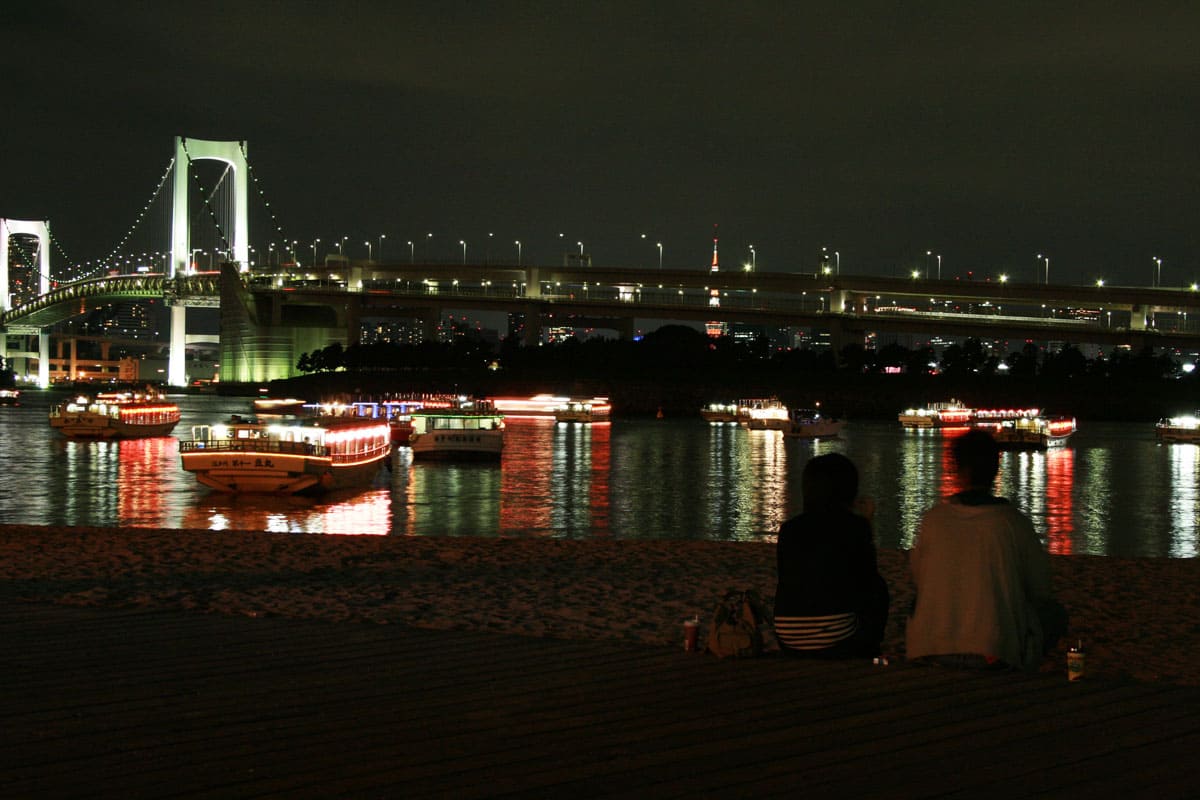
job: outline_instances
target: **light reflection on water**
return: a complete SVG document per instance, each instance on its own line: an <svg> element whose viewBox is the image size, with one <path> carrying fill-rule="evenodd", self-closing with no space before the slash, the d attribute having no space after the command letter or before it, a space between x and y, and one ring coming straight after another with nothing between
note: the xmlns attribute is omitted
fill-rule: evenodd
<svg viewBox="0 0 1200 800"><path fill-rule="evenodd" d="M260 496L229 497L207 491L180 469L177 437L111 442L71 442L50 431L45 415L57 394L27 392L20 407L0 407L0 522L318 533L734 540L770 540L784 519L800 510L800 473L811 456L843 451L860 467L862 492L876 500L876 533L882 547L908 547L923 510L951 492L949 437L931 432L905 432L892 422L848 422L841 439L817 442L786 439L777 433L685 420L618 420L607 426L557 425L549 420L510 419L502 463L415 463L403 448L370 489L313 499ZM1027 512L1055 554L1196 557L1199 548L1200 446L1156 444L1150 425L1083 423L1068 447L1043 453L1006 453L999 478L1000 491ZM176 396L184 416L175 436L188 437L191 427L248 411L248 400L207 396Z"/></svg>

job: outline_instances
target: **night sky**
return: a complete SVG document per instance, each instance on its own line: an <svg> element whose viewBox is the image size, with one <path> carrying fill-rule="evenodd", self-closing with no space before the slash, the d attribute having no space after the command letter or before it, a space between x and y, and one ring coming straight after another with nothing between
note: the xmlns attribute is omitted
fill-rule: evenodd
<svg viewBox="0 0 1200 800"><path fill-rule="evenodd" d="M97 259L111 251L151 194L173 153L173 136L247 140L251 166L289 239L349 239L348 256L366 257L364 242L386 234L384 257L407 257L406 240L426 237L429 257L456 261L464 239L471 260L515 258L513 240L521 239L526 263L561 261L560 241L582 241L596 265L655 266L661 241L666 268L708 269L713 223L720 223L723 268L739 267L754 246L759 270L813 271L823 246L840 254L842 272L905 276L930 250L943 256L943 276L1008 273L1016 280L1034 280L1038 252L1051 256L1052 281L1149 284L1159 256L1165 287L1200 279L1200 5L1184 3L541 3L210 2L199 4L51 2L7 6L0 26L5 110L0 216L48 220L71 260Z"/></svg>

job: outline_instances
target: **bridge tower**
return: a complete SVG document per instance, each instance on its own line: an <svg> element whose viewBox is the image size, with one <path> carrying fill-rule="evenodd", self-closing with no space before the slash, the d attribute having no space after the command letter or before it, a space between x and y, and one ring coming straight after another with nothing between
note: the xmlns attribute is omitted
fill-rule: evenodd
<svg viewBox="0 0 1200 800"><path fill-rule="evenodd" d="M20 220L0 218L0 311L10 311L12 307L9 270L9 240L12 235L25 235L37 237L39 243L38 276L39 294L47 294L50 286L50 253L49 222L45 220ZM39 335L39 386L44 388L49 386L49 334L42 331ZM7 359L7 339L5 335L3 351Z"/></svg>
<svg viewBox="0 0 1200 800"><path fill-rule="evenodd" d="M191 161L214 160L228 164L233 171L234 183L234 227L231 245L234 259L239 265L240 271L247 271L249 262L248 205L248 168L245 155L245 141L210 141L177 136L175 140L175 158L174 165L170 278L190 272L190 236L188 202L188 167ZM173 386L186 386L186 306L177 304L171 307L171 332L168 368L168 383Z"/></svg>

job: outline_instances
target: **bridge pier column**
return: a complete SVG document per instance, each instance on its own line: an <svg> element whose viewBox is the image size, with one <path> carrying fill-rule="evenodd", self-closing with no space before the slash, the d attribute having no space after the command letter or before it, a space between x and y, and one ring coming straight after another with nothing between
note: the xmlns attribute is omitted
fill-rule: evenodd
<svg viewBox="0 0 1200 800"><path fill-rule="evenodd" d="M527 272L527 279L524 296L529 297L541 297L539 270L534 267L530 267Z"/></svg>
<svg viewBox="0 0 1200 800"><path fill-rule="evenodd" d="M187 385L186 364L186 307L182 305L175 305L171 307L170 332L170 339L168 361L168 385L176 387L183 387Z"/></svg>
<svg viewBox="0 0 1200 800"><path fill-rule="evenodd" d="M1135 305L1131 308L1130 315L1130 330L1143 331L1147 329L1149 320L1152 319L1152 315L1146 306L1139 305Z"/></svg>
<svg viewBox="0 0 1200 800"><path fill-rule="evenodd" d="M50 336L48 332L39 332L38 382L38 386L43 389L49 388L50 384Z"/></svg>
<svg viewBox="0 0 1200 800"><path fill-rule="evenodd" d="M636 333L635 324L635 319L631 317L619 318L616 322L615 327L617 331L619 339L625 341L632 341Z"/></svg>

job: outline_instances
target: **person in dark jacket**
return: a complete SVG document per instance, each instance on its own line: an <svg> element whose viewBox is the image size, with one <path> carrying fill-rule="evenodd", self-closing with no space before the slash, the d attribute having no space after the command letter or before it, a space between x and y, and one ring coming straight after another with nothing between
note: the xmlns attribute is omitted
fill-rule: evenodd
<svg viewBox="0 0 1200 800"><path fill-rule="evenodd" d="M891 603L888 588L878 571L868 503L857 502L858 472L853 463L842 454L832 453L810 459L802 475L803 513L785 522L779 530L777 546L777 585L774 608L775 634L783 654L825 658L878 657Z"/></svg>

